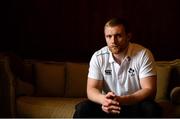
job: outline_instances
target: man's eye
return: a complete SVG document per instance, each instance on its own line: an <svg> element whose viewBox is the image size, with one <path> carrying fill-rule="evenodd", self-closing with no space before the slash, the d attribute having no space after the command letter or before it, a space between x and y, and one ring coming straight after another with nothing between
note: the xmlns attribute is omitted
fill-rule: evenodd
<svg viewBox="0 0 180 119"><path fill-rule="evenodd" d="M122 38L121 34L117 34L116 37L120 38L121 36Z"/></svg>
<svg viewBox="0 0 180 119"><path fill-rule="evenodd" d="M110 35L105 36L108 38L109 38L113 37Z"/></svg>

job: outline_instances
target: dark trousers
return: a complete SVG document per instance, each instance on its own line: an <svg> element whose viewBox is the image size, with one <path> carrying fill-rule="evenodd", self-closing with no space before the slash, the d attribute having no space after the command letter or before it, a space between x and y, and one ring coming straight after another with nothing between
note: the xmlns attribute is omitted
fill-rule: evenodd
<svg viewBox="0 0 180 119"><path fill-rule="evenodd" d="M89 100L85 100L85 101L78 103L75 107L75 112L73 116L73 118L120 118L118 117L128 118L133 117L131 118L143 117L141 118L146 117L150 118L157 117L155 118L161 117L161 109L157 103L153 101L144 101L140 103L132 105L127 105L121 106L121 109L120 114L108 114L103 111L100 104L95 103Z"/></svg>

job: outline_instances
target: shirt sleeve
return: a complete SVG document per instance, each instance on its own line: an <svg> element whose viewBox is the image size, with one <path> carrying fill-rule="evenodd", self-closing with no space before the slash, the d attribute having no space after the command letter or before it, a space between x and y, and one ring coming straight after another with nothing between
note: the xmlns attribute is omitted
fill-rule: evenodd
<svg viewBox="0 0 180 119"><path fill-rule="evenodd" d="M142 54L142 56L140 60L140 65L141 63L140 67L139 76L140 79L150 76L155 76L156 74L155 61L153 55L150 50L146 49Z"/></svg>
<svg viewBox="0 0 180 119"><path fill-rule="evenodd" d="M94 53L90 61L89 68L88 77L91 78L98 80L103 80L103 76L101 70L100 64L98 59L98 55L97 57L96 53Z"/></svg>

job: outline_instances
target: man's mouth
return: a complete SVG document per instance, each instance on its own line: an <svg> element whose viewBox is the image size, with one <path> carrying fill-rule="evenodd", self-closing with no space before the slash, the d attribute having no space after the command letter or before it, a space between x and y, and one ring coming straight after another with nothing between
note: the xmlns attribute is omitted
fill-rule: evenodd
<svg viewBox="0 0 180 119"><path fill-rule="evenodd" d="M113 48L118 48L120 46L116 45L114 45L109 47Z"/></svg>

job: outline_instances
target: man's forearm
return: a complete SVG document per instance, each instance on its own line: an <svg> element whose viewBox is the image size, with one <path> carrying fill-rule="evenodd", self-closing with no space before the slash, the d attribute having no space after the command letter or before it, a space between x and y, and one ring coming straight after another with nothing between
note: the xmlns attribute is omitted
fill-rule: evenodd
<svg viewBox="0 0 180 119"><path fill-rule="evenodd" d="M134 104L146 99L153 99L154 97L154 92L149 89L144 89L140 90L132 94L128 95L121 96L117 96L117 98L118 102L122 105L127 105Z"/></svg>
<svg viewBox="0 0 180 119"><path fill-rule="evenodd" d="M95 88L91 88L87 90L87 93L88 99L94 102L101 104L103 103L103 98L106 96L102 94L100 90L99 92L99 90Z"/></svg>

